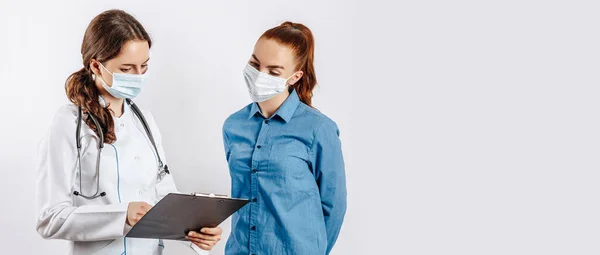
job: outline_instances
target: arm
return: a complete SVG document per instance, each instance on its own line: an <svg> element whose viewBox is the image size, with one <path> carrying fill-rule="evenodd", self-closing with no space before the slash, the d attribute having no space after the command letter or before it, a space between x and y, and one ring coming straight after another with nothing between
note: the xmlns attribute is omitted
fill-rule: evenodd
<svg viewBox="0 0 600 255"><path fill-rule="evenodd" d="M223 140L224 147L226 159L226 161L229 161L230 152L229 139L225 129L226 126L226 122L223 126L222 130Z"/></svg>
<svg viewBox="0 0 600 255"><path fill-rule="evenodd" d="M62 108L55 118L49 133L40 146L38 168L36 183L36 207L38 214L36 229L41 236L46 239L62 239L76 241L90 241L115 239L125 235L128 203L121 203L105 205L92 205L74 206L73 201L72 188L73 180L77 174L76 169L77 152L75 142L76 116ZM97 146L93 142L86 146Z"/></svg>
<svg viewBox="0 0 600 255"><path fill-rule="evenodd" d="M327 255L330 252L338 237L342 224L346 210L346 188L344 164L339 136L339 131L334 121L326 120L316 132L311 151L313 158L314 173L320 193L327 235Z"/></svg>

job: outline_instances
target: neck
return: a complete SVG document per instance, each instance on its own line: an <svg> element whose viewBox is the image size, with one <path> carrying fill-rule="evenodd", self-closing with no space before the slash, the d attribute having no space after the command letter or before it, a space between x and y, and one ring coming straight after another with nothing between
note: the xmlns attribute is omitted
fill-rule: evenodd
<svg viewBox="0 0 600 255"><path fill-rule="evenodd" d="M270 99L263 102L258 103L258 105L264 117L269 118L274 114L285 101L288 97L290 93L288 89L285 89L285 91L277 95Z"/></svg>
<svg viewBox="0 0 600 255"><path fill-rule="evenodd" d="M109 107L109 109L113 112L114 116L118 118L122 116L123 114L124 99L116 98L111 95L107 93L103 93L102 96Z"/></svg>

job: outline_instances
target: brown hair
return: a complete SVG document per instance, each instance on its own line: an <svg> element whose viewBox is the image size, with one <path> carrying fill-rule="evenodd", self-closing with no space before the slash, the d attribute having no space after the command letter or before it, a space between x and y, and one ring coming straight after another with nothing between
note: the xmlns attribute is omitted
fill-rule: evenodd
<svg viewBox="0 0 600 255"><path fill-rule="evenodd" d="M286 21L280 25L266 31L260 38L272 39L283 45L290 47L295 54L296 60L296 69L303 71L303 75L299 81L294 86L301 101L307 105L311 106L313 93L313 90L317 83L315 71L313 63L314 61L314 39L311 30L302 24Z"/></svg>
<svg viewBox="0 0 600 255"><path fill-rule="evenodd" d="M140 23L131 15L121 10L109 10L100 14L93 19L86 29L82 44L81 51L83 62L83 68L69 76L66 81L65 88L68 99L77 106L82 107L84 113L91 114L96 117L101 127L104 134L104 141L107 143L112 143L116 141L116 136L114 130L114 124L112 116L108 106L102 107L99 102L99 91L93 78L93 74L90 67L90 62L93 58L100 62L104 62L116 57L120 52L123 45L132 40L142 40L147 42L151 47L151 41L148 34ZM84 118L87 125L98 135L99 133L91 118Z"/></svg>

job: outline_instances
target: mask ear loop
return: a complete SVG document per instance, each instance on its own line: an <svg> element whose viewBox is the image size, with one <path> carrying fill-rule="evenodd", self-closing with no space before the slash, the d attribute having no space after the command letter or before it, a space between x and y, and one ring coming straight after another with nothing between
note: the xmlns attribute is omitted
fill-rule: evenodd
<svg viewBox="0 0 600 255"><path fill-rule="evenodd" d="M108 70L102 63L98 61L99 65L112 76L113 76L113 73Z"/></svg>
<svg viewBox="0 0 600 255"><path fill-rule="evenodd" d="M100 66L106 71L113 77L114 77L113 73L108 70L100 61L97 61L99 65ZM105 81L101 74L100 75L100 82L101 82L108 87L112 87L112 85L108 85ZM92 77L95 82L98 76L92 72Z"/></svg>
<svg viewBox="0 0 600 255"><path fill-rule="evenodd" d="M288 83L289 79L293 78L297 73L299 71L297 71L293 73L290 77L286 79L286 86L290 88L290 89L293 88L294 88L294 87L297 83L298 82L297 80L294 84L290 84Z"/></svg>
<svg viewBox="0 0 600 255"><path fill-rule="evenodd" d="M99 102L101 106L105 108L107 104L106 105L106 101L102 95L99 95Z"/></svg>

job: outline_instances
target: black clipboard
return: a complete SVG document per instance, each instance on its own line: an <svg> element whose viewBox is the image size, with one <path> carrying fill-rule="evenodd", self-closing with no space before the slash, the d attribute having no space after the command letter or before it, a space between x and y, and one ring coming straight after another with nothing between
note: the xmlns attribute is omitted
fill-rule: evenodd
<svg viewBox="0 0 600 255"><path fill-rule="evenodd" d="M170 193L163 198L142 217L127 234L126 237L174 240L186 241L185 236L190 231L198 231L202 228L207 227L216 227L241 208L250 202L249 200L232 198L220 195L209 194L184 194Z"/></svg>

